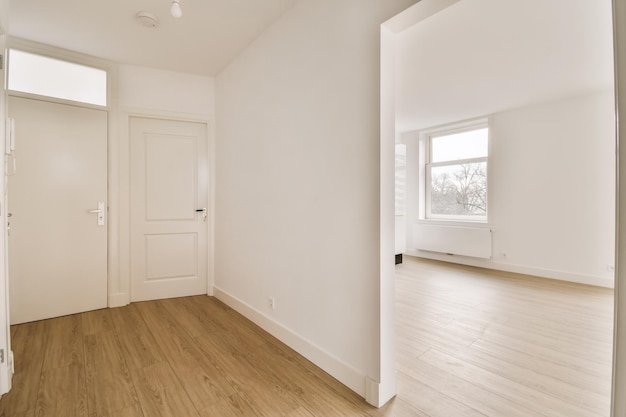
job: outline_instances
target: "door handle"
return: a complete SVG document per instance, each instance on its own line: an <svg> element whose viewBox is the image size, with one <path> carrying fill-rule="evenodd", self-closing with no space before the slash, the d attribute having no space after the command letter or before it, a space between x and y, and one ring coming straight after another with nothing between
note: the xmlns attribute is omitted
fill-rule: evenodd
<svg viewBox="0 0 626 417"><path fill-rule="evenodd" d="M89 210L88 213L96 213L97 215L97 225L100 226L104 226L104 217L105 209L104 202L100 201L97 205L98 209Z"/></svg>
<svg viewBox="0 0 626 417"><path fill-rule="evenodd" d="M203 208L201 209L197 209L196 212L201 212L203 217L203 221L207 222L206 221L208 216L208 212L207 208Z"/></svg>

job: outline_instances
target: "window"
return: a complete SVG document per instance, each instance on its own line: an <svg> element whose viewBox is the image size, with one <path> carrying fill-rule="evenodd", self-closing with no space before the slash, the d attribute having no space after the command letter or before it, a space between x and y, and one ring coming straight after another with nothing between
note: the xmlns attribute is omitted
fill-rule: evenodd
<svg viewBox="0 0 626 417"><path fill-rule="evenodd" d="M488 145L488 128L486 124L482 123L460 130L453 130L439 131L427 135L428 158L425 165L426 177L425 195L426 203L426 219L439 219L473 221L487 221L487 167Z"/></svg>
<svg viewBox="0 0 626 417"><path fill-rule="evenodd" d="M9 59L8 86L9 90L46 96L103 106L107 106L107 72L104 70L25 52L11 48L9 52Z"/></svg>

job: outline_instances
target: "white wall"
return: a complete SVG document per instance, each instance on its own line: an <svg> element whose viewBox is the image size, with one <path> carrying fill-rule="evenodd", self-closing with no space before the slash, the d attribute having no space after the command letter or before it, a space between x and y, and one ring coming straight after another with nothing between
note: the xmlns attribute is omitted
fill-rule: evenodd
<svg viewBox="0 0 626 417"><path fill-rule="evenodd" d="M118 65L118 103L121 108L163 111L201 115L206 118L212 118L215 112L214 81L213 77L207 77L180 73L139 66L127 65Z"/></svg>
<svg viewBox="0 0 626 417"><path fill-rule="evenodd" d="M489 200L489 223L493 231L492 258L488 261L480 261L469 258L447 256L420 251L408 251L416 255L547 277L606 286L613 286L615 238L615 134L614 101L612 92L601 92L535 105L495 114L490 117ZM410 212L416 213L416 196L412 195ZM416 162L415 145L409 145L413 152L413 173ZM411 141L414 134L403 135ZM412 225L407 231L411 240ZM409 184L408 189L418 190Z"/></svg>
<svg viewBox="0 0 626 417"><path fill-rule="evenodd" d="M10 1L8 0L0 0L0 24L5 34L8 33L9 27L9 17Z"/></svg>
<svg viewBox="0 0 626 417"><path fill-rule="evenodd" d="M114 99L117 103L118 114L113 114L110 130L113 134L109 144L109 205L110 209L109 222L109 306L113 307L127 305L130 301L130 279L129 212L130 208L129 187L129 135L128 122L131 115L149 116L208 122L211 131L215 114L215 101L214 78L180 73L130 65L118 65L114 76L117 86ZM213 134L210 130L210 143Z"/></svg>
<svg viewBox="0 0 626 417"><path fill-rule="evenodd" d="M253 44L217 77L216 92L217 114L216 279L216 295L259 323L363 396L366 376L379 382L380 366L379 289L379 247L380 23L414 2L410 0L305 0L300 2ZM269 310L266 299L271 296L276 298L276 310Z"/></svg>

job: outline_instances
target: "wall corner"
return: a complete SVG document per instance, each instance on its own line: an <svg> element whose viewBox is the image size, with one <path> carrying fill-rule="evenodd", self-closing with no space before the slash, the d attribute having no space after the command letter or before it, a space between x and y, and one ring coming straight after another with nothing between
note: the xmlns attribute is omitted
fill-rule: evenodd
<svg viewBox="0 0 626 417"><path fill-rule="evenodd" d="M365 399L367 403L375 407L380 408L397 395L397 386L395 377L389 380L385 383L378 382L369 377L366 377L365 384Z"/></svg>

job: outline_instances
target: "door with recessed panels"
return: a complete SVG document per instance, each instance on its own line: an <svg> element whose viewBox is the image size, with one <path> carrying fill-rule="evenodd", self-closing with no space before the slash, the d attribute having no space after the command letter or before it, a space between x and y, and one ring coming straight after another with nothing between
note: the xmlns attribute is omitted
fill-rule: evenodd
<svg viewBox="0 0 626 417"><path fill-rule="evenodd" d="M207 124L202 123L139 117L130 117L130 218L131 302L203 294L207 294L208 244L208 141Z"/></svg>

